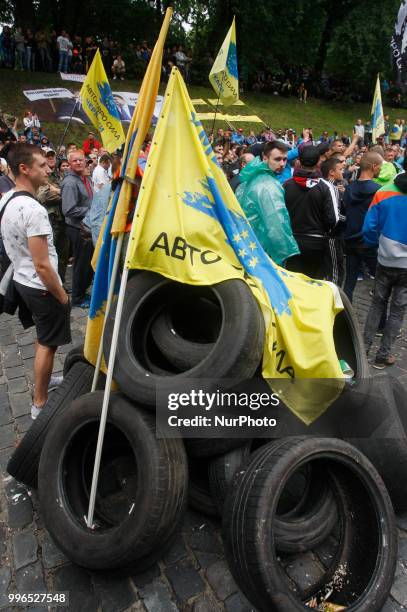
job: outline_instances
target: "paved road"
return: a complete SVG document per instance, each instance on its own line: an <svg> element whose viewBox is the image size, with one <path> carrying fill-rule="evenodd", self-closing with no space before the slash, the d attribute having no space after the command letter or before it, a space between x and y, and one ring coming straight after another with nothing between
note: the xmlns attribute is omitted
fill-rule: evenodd
<svg viewBox="0 0 407 612"><path fill-rule="evenodd" d="M35 491L28 491L5 473L5 467L16 443L31 424L29 412L34 346L34 335L32 331L24 331L16 318L2 315L0 319L0 530L0 609L12 610L7 598L8 592L70 591L70 611L85 612L99 611L106 612L135 611L164 612L188 611L197 612L248 612L254 609L239 591L224 561L219 524L189 510L177 542L165 558L146 572L126 578L108 578L82 569L70 563L52 542L42 523ZM407 514L398 517L399 537L399 563L390 598L384 608L383 612L396 612L407 611ZM398 361L391 371L407 387L407 331L405 325L402 338L397 341L395 353ZM370 300L369 293L371 282L365 281L358 284L355 303L360 322L364 322ZM87 312L76 308L72 313L73 345L82 341ZM61 372L65 355L72 346L66 346L58 351L55 362L55 372ZM310 558L310 564L318 563L318 558Z"/></svg>

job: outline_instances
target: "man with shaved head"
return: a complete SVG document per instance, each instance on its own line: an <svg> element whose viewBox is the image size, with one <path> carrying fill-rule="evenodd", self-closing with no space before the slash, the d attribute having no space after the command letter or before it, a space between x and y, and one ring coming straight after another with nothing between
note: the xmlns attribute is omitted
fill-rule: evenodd
<svg viewBox="0 0 407 612"><path fill-rule="evenodd" d="M229 183L233 191L235 192L237 188L240 184L240 178L239 174L242 169L249 163L254 159L254 154L246 152L241 154L239 158L239 168L238 172L229 179Z"/></svg>
<svg viewBox="0 0 407 612"><path fill-rule="evenodd" d="M346 256L346 278L344 286L344 290L351 302L353 293L363 262L367 265L370 275L374 277L377 263L377 249L366 244L363 239L362 229L365 217L373 197L380 186L373 180L379 176L383 162L383 158L378 152L369 152L362 157L360 165L360 178L346 187L344 199L346 211L345 248Z"/></svg>

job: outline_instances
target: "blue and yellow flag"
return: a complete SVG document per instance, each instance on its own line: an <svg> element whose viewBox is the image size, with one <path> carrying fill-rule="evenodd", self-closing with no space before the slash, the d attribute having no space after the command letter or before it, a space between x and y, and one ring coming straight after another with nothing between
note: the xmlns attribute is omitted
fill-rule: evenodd
<svg viewBox="0 0 407 612"><path fill-rule="evenodd" d="M117 150L125 141L125 137L118 110L115 102L112 93L100 55L99 48L95 55L80 92L83 109L96 129L99 131L104 147L111 153Z"/></svg>
<svg viewBox="0 0 407 612"><path fill-rule="evenodd" d="M374 144L377 142L377 138L385 134L385 127L381 93L380 78L377 74L377 79L372 107L371 114L372 137L372 141Z"/></svg>
<svg viewBox="0 0 407 612"><path fill-rule="evenodd" d="M121 171L121 176L130 178L130 181L125 180L117 187L112 195L108 210L100 232L92 263L95 273L88 321L85 336L84 353L87 360L95 366L101 340L105 314L105 310L110 283L111 272L115 255L117 243L117 236L125 231L130 203L133 195L133 184L137 174L142 175L138 168L138 163L141 147L150 127L156 101L160 80L162 61L163 48L173 10L169 8L166 13L158 39L144 77L137 103L127 135ZM104 363L101 368L105 371Z"/></svg>
<svg viewBox="0 0 407 612"><path fill-rule="evenodd" d="M174 280L193 285L210 285L230 279L240 279L247 282L262 309L266 325L266 338L263 360L263 377L268 378L303 378L344 379L333 341L333 325L336 313L342 310L342 303L335 287L329 283L310 279L302 275L288 272L274 264L262 248L246 218L217 161L202 125L198 119L179 71L174 67L167 88L164 105L156 129L137 205L137 222L133 223L130 239L131 246L126 263L127 267L154 271ZM304 422L310 423L323 412L328 403L303 396L299 410L290 406Z"/></svg>
<svg viewBox="0 0 407 612"><path fill-rule="evenodd" d="M213 65L209 75L209 79L217 95L225 107L232 105L239 97L238 67L237 60L235 18L234 18L231 26Z"/></svg>

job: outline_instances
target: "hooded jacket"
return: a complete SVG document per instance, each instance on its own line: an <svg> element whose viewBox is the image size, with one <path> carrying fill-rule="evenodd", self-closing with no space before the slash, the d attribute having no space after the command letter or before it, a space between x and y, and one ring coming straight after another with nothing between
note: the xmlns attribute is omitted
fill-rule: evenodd
<svg viewBox="0 0 407 612"><path fill-rule="evenodd" d="M393 180L397 174L397 171L395 167L392 162L383 161L380 172L379 176L377 178L373 179L380 187Z"/></svg>
<svg viewBox="0 0 407 612"><path fill-rule="evenodd" d="M380 187L374 180L356 180L345 188L344 200L346 211L346 225L344 237L347 240L357 241L363 243L363 238L362 229L366 214L372 201L373 197Z"/></svg>
<svg viewBox="0 0 407 612"><path fill-rule="evenodd" d="M288 213L284 199L284 191L278 180L276 175L265 162L261 162L259 158L255 158L241 170L240 175L241 183L237 189L236 195L248 220L265 251L277 264L281 264L289 257L299 253L298 246L293 236Z"/></svg>
<svg viewBox="0 0 407 612"><path fill-rule="evenodd" d="M89 209L92 201L93 193L90 181L86 180L86 185L81 176L71 171L67 171L64 176L61 186L62 210L67 225L80 229L82 221Z"/></svg>
<svg viewBox="0 0 407 612"><path fill-rule="evenodd" d="M407 268L407 173L402 173L395 178L394 182L387 185L376 192L365 218L363 229L363 236L366 243L373 246L379 245L378 252L378 262L385 267Z"/></svg>
<svg viewBox="0 0 407 612"><path fill-rule="evenodd" d="M295 176L284 184L286 206L290 216L292 230L295 237L308 236L319 238L327 237L330 231L337 223L339 219L338 203L333 185L318 177L317 173L301 169L297 171Z"/></svg>

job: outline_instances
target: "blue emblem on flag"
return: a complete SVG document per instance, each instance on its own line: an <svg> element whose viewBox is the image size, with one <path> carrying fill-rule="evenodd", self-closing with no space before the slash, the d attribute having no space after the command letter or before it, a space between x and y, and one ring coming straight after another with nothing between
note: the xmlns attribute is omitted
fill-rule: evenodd
<svg viewBox="0 0 407 612"><path fill-rule="evenodd" d="M105 82L97 84L102 102L105 107L110 115L119 120L120 120L120 116L109 85L105 80Z"/></svg>
<svg viewBox="0 0 407 612"><path fill-rule="evenodd" d="M206 193L185 191L181 197L184 204L217 220L222 227L227 237L226 242L232 247L244 270L252 277L260 280L269 297L272 306L278 314L286 313L290 315L291 311L288 302L291 297L291 293L277 270L259 242L252 228L244 215L240 215L228 208L222 198L214 178L207 177L200 182Z"/></svg>
<svg viewBox="0 0 407 612"><path fill-rule="evenodd" d="M226 63L227 68L229 72L234 78L238 79L237 53L236 44L232 42L231 42L229 46L227 58Z"/></svg>

